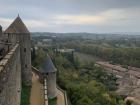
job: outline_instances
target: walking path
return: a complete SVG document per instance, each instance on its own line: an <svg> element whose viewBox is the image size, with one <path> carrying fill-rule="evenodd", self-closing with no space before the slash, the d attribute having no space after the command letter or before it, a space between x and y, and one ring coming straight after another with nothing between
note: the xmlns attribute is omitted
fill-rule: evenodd
<svg viewBox="0 0 140 105"><path fill-rule="evenodd" d="M64 93L58 89L57 90L57 105L65 105Z"/></svg>
<svg viewBox="0 0 140 105"><path fill-rule="evenodd" d="M44 105L44 96L43 87L43 83L42 85L39 81L39 79L38 75L35 74L35 73L31 73L33 74L32 79L32 85L31 92L30 101L30 105ZM57 90L57 105L65 105L65 100L64 93L58 89Z"/></svg>
<svg viewBox="0 0 140 105"><path fill-rule="evenodd" d="M39 79L38 74L37 76L34 72L33 74L32 79L32 85L31 92L30 101L30 105L44 105L44 98L43 87L43 83L42 85L39 81Z"/></svg>

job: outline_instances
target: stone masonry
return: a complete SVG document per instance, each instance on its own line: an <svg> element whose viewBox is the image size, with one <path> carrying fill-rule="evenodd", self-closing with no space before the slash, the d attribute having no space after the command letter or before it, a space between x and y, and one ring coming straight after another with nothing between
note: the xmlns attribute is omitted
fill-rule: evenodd
<svg viewBox="0 0 140 105"><path fill-rule="evenodd" d="M4 54L0 52L1 54L2 59L0 61L0 105L20 105L21 91L21 85L23 81L25 84L26 85L31 85L31 77L32 79L31 70L31 48L30 33L23 22L22 21L20 17L18 16L10 26L3 32L1 27L0 29L2 31L0 32L0 36L3 36L1 37L0 38L0 49L4 49Z"/></svg>
<svg viewBox="0 0 140 105"><path fill-rule="evenodd" d="M20 49L19 44L16 44L11 51L3 58L4 59L0 61L0 105L20 105L20 101L21 87L21 71L20 54Z"/></svg>

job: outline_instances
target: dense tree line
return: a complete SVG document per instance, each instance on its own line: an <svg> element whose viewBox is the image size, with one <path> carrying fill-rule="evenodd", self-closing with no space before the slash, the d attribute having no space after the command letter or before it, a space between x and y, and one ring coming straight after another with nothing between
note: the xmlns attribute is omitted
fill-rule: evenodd
<svg viewBox="0 0 140 105"><path fill-rule="evenodd" d="M68 43L65 45L63 45L64 48L64 46L68 48L73 48L77 51L83 53L89 54L104 60L110 61L110 63L115 63L128 66L140 67L140 48L124 48L108 47L103 47L98 45L88 44L87 45L72 43Z"/></svg>
<svg viewBox="0 0 140 105"><path fill-rule="evenodd" d="M34 47L31 53L32 63L33 66L39 69L40 67L43 62L43 60L47 57L47 53L41 48L37 50L35 50Z"/></svg>
<svg viewBox="0 0 140 105"><path fill-rule="evenodd" d="M131 48L106 48L100 47L96 46L98 47L86 46L82 46L84 47L81 47L77 50L79 51L87 54L91 54L92 55L100 58L111 62L112 63L117 63L123 65L133 66L136 67L140 67L139 62L140 64L140 50L139 48L135 49Z"/></svg>

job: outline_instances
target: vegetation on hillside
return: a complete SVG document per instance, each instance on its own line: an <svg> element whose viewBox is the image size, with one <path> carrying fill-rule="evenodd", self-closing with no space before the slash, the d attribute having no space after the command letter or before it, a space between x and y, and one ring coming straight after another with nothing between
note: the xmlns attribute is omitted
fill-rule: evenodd
<svg viewBox="0 0 140 105"><path fill-rule="evenodd" d="M116 90L116 77L113 75L109 75L105 73L101 67L94 65L94 62L86 63L83 65L81 65L77 58L76 62L71 59L69 59L71 55L67 54L57 54L54 59L55 65L57 66L58 72L58 83L63 89L67 90L72 105L125 105L125 104L120 96L117 95L112 91Z"/></svg>
<svg viewBox="0 0 140 105"><path fill-rule="evenodd" d="M39 60L40 58L39 56L47 55L44 53L49 53L49 55L51 55L53 61L58 70L58 73L57 82L61 88L65 89L67 92L72 105L126 105L123 100L123 98L119 96L114 92L117 88L117 86L116 82L117 78L112 74L112 75L107 74L100 66L96 65L92 62L94 61L81 63L78 58L73 57L73 54L66 54L54 53L49 51L47 52L43 50L38 50L36 53L36 55L34 60ZM54 101L50 101L50 104L55 104ZM41 58L42 59L43 59L43 57ZM39 65L41 64L36 64Z"/></svg>
<svg viewBox="0 0 140 105"><path fill-rule="evenodd" d="M72 36L59 36L61 37L52 38L53 43L49 43L45 42L42 43L48 45L47 48L42 46L46 51L40 49L35 52L35 56L32 64L39 68L40 64L46 53L49 53L54 63L58 70L58 75L57 82L61 88L65 89L67 92L72 105L126 105L130 104L123 101L124 97L122 97L118 96L115 92L117 88L116 80L117 80L116 76L112 74L108 74L98 65L94 63L94 60L89 60L89 58L86 60L79 59L79 57L73 57L73 54L69 53L62 54L58 53L54 49L58 48L63 49L72 48L76 50L78 52L85 53L85 54L93 56L95 58L109 61L111 63L116 63L120 64L124 67L126 68L130 65L131 66L140 67L139 65L140 61L140 49L138 48L139 44L138 41L133 41L121 40L121 38L115 39L97 39L99 38L93 39L88 39L76 36L70 37ZM37 37L35 41L39 39L40 42L46 36L41 36L43 37ZM133 45L134 43L137 47L132 47ZM51 36L50 36L46 38L51 38ZM132 38L128 39L129 40Z"/></svg>
<svg viewBox="0 0 140 105"><path fill-rule="evenodd" d="M38 69L40 68L40 66L45 58L47 57L47 53L42 49L38 49L37 51L33 50L31 54L32 56L31 55L32 59L32 65Z"/></svg>
<svg viewBox="0 0 140 105"><path fill-rule="evenodd" d="M89 46L83 45L85 46L78 46L73 48L77 49L77 51L84 53L89 54L104 60L110 61L110 63L115 63L123 65L138 67L140 67L139 62L140 64L140 49L138 48L133 49L135 48L107 48L96 46Z"/></svg>

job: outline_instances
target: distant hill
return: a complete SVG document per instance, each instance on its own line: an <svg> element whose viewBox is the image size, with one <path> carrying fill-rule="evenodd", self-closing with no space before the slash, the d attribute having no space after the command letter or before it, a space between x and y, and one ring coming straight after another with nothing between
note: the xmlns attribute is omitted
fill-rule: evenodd
<svg viewBox="0 0 140 105"><path fill-rule="evenodd" d="M81 38L79 37L90 39L108 39L108 40L112 39L110 40L115 39L116 40L117 39L124 38L122 39L127 38L125 39L131 38L140 39L140 33L114 33L116 34L108 33L101 34L97 33L83 33L85 32L81 33L83 32L79 33L57 33L43 32L32 32L31 35L33 37L38 36L42 36L46 37L44 36L57 37L62 37L60 38L67 37L74 37L72 36L77 37Z"/></svg>

